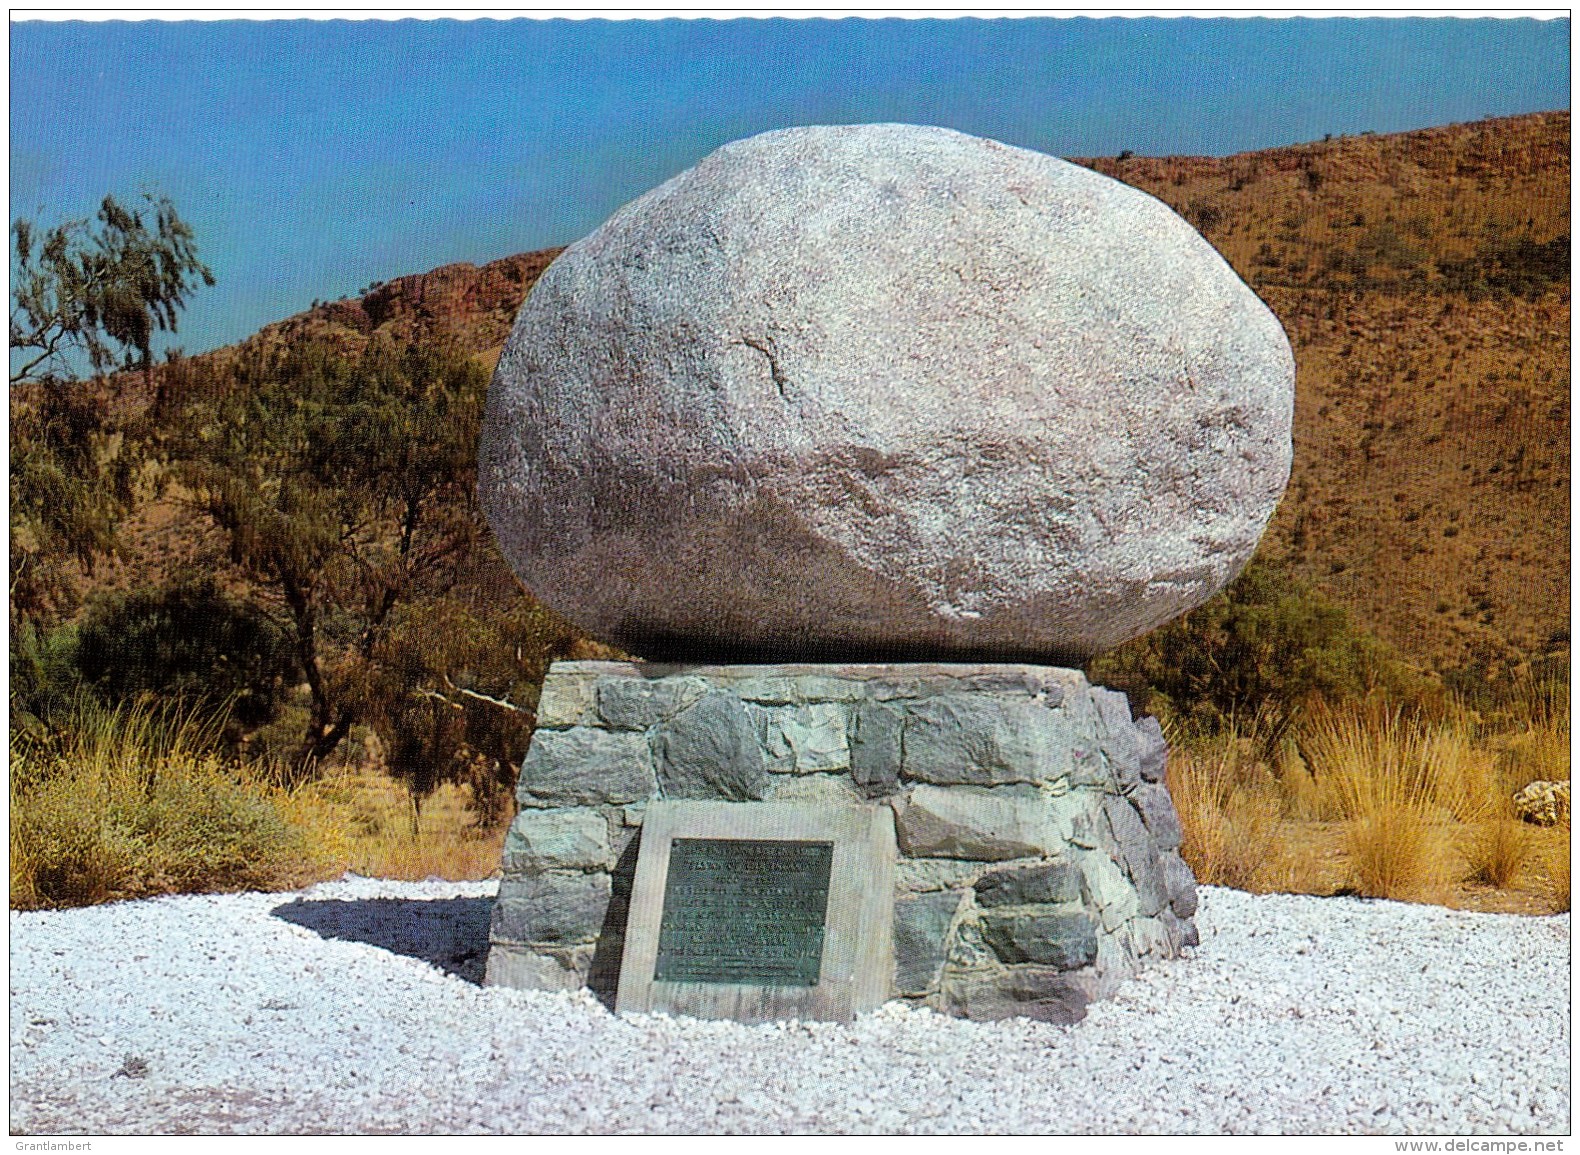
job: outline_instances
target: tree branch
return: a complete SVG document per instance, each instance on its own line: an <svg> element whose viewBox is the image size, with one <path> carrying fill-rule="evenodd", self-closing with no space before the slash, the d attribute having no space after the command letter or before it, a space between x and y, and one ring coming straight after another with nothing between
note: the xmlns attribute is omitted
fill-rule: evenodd
<svg viewBox="0 0 1580 1155"><path fill-rule="evenodd" d="M446 674L443 679L446 685L455 693L519 714L529 714L533 712L502 699L497 698L475 691L456 686Z"/></svg>

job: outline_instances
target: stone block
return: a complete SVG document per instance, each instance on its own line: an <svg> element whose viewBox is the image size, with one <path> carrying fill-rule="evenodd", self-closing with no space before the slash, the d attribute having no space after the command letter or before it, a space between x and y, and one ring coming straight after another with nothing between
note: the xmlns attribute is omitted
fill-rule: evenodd
<svg viewBox="0 0 1580 1155"><path fill-rule="evenodd" d="M1090 690L1091 698L1106 734L1113 735L1129 730L1134 725L1127 696L1121 692L1094 685Z"/></svg>
<svg viewBox="0 0 1580 1155"><path fill-rule="evenodd" d="M1050 780L1070 772L1069 737L1057 714L1033 701L976 694L949 693L923 699L907 707L903 741L902 773L905 777L936 784L993 785Z"/></svg>
<svg viewBox="0 0 1580 1155"><path fill-rule="evenodd" d="M1181 917L1182 932L1182 945L1186 947L1196 947L1200 945L1200 938L1198 929L1193 918Z"/></svg>
<svg viewBox="0 0 1580 1155"><path fill-rule="evenodd" d="M901 758L901 739L904 717L900 709L874 701L865 701L852 708L848 725L849 758L853 779L868 797L878 797L893 793L898 789Z"/></svg>
<svg viewBox="0 0 1580 1155"><path fill-rule="evenodd" d="M1059 846L1058 832L1039 793L1031 786L939 788L920 784L895 803L899 842L906 856L964 858L993 861L1042 856L1056 852Z"/></svg>
<svg viewBox="0 0 1580 1155"><path fill-rule="evenodd" d="M1134 884L1139 911L1151 917L1168 905L1168 894L1163 874L1158 846L1146 829L1136 808L1127 799L1106 795L1102 806L1111 837L1114 855Z"/></svg>
<svg viewBox="0 0 1580 1155"><path fill-rule="evenodd" d="M957 923L949 949L944 981L946 986L950 983L952 976L974 971L997 971L1002 968L993 952L983 940L979 920L974 917L967 917Z"/></svg>
<svg viewBox="0 0 1580 1155"><path fill-rule="evenodd" d="M1099 848L1101 844L1101 834L1099 830L1101 819L1090 809L1082 809L1075 812L1071 817L1066 839L1072 846L1090 850Z"/></svg>
<svg viewBox="0 0 1580 1155"><path fill-rule="evenodd" d="M551 667L542 687L536 711L536 724L539 731L596 723L596 689L599 673L589 670L566 671L557 665Z"/></svg>
<svg viewBox="0 0 1580 1155"><path fill-rule="evenodd" d="M974 1020L989 1021L1020 1017L1062 1025L1077 1023L1086 1016L1088 997L1079 978L1048 967L1023 966L992 976L972 976L953 986L950 1002L954 1013Z"/></svg>
<svg viewBox="0 0 1580 1155"><path fill-rule="evenodd" d="M1178 918L1190 920L1198 909L1198 896L1196 879L1190 867L1178 853L1167 853L1162 856L1162 865L1170 909Z"/></svg>
<svg viewBox="0 0 1580 1155"><path fill-rule="evenodd" d="M966 675L958 681L960 688L975 693L1000 694L1018 694L1036 698L1042 691L1042 680L1030 670L1008 667L1001 670Z"/></svg>
<svg viewBox="0 0 1580 1155"><path fill-rule="evenodd" d="M899 891L909 893L956 889L968 884L982 869L983 863L971 860L929 859L901 859L896 866L896 884Z"/></svg>
<svg viewBox="0 0 1580 1155"><path fill-rule="evenodd" d="M1182 936L1178 921L1167 908L1153 917L1139 917L1127 925L1125 932L1129 935L1134 953L1141 959L1165 959L1178 957L1180 941Z"/></svg>
<svg viewBox="0 0 1580 1155"><path fill-rule="evenodd" d="M1140 783L1140 743L1132 722L1128 700L1124 694L1101 687L1092 687L1091 696L1101 721L1102 735L1099 746L1120 789L1127 793Z"/></svg>
<svg viewBox="0 0 1580 1155"><path fill-rule="evenodd" d="M744 678L734 686L735 693L743 700L766 705L798 705L820 702L849 702L861 699L865 693L863 681L808 673L796 674L787 672Z"/></svg>
<svg viewBox="0 0 1580 1155"><path fill-rule="evenodd" d="M768 775L756 730L744 704L731 693L714 689L658 728L652 739L658 777L665 798L734 801L760 800L768 796Z"/></svg>
<svg viewBox="0 0 1580 1155"><path fill-rule="evenodd" d="M915 676L893 676L872 679L867 686L867 699L882 702L903 702L923 698L939 691L938 679Z"/></svg>
<svg viewBox="0 0 1580 1155"><path fill-rule="evenodd" d="M1139 912L1136 890L1116 863L1102 851L1082 855L1080 865L1087 890L1093 905L1098 909L1104 929L1112 932Z"/></svg>
<svg viewBox="0 0 1580 1155"><path fill-rule="evenodd" d="M1066 860L992 871L982 876L975 884L976 902L984 908L1079 901L1082 896L1082 881L1080 869Z"/></svg>
<svg viewBox="0 0 1580 1155"><path fill-rule="evenodd" d="M961 894L957 890L901 895L894 902L894 989L901 994L925 994L937 989L950 946L950 931L961 903Z"/></svg>
<svg viewBox="0 0 1580 1155"><path fill-rule="evenodd" d="M796 775L774 775L770 782L768 799L775 802L794 802L850 805L868 801L847 774L806 774Z"/></svg>
<svg viewBox="0 0 1580 1155"><path fill-rule="evenodd" d="M1073 788L1089 788L1106 790L1117 787L1116 779L1100 751L1100 746L1094 741L1081 740L1074 743L1070 749L1070 768L1066 782Z"/></svg>
<svg viewBox="0 0 1580 1155"><path fill-rule="evenodd" d="M610 876L604 873L571 875L547 874L522 878L506 877L501 880L490 927L491 943L570 945L592 942L598 935L608 908L611 892Z"/></svg>
<svg viewBox="0 0 1580 1155"><path fill-rule="evenodd" d="M1140 773L1143 780L1150 782L1164 781L1166 769L1167 747L1158 718L1148 715L1135 723L1140 752Z"/></svg>
<svg viewBox="0 0 1580 1155"><path fill-rule="evenodd" d="M1122 982L1138 973L1143 968L1140 960L1126 945L1125 937L1118 933L1105 932L1100 935L1096 962L1091 970L1079 972L1077 976L1091 999L1106 998L1115 991Z"/></svg>
<svg viewBox="0 0 1580 1155"><path fill-rule="evenodd" d="M701 698L710 688L709 683L700 677L677 676L651 679L643 677L606 678L597 685L597 712L604 722L612 729L643 730L665 721Z"/></svg>
<svg viewBox="0 0 1580 1155"><path fill-rule="evenodd" d="M1118 733L1105 737L1099 745L1120 790L1127 794L1141 784L1139 743L1133 730L1128 728Z"/></svg>
<svg viewBox="0 0 1580 1155"><path fill-rule="evenodd" d="M539 951L505 944L492 946L488 954L484 985L523 989L553 991L576 990L585 985L591 966L593 948L586 946Z"/></svg>
<svg viewBox="0 0 1580 1155"><path fill-rule="evenodd" d="M1099 805L1100 796L1085 790L1070 790L1066 780L1041 788L1047 812L1061 842L1070 842L1079 821L1084 818L1089 822L1090 810Z"/></svg>
<svg viewBox="0 0 1580 1155"><path fill-rule="evenodd" d="M1130 793L1130 801L1139 814L1147 830L1159 848L1164 851L1176 850L1182 842L1182 829L1168 790L1160 783L1141 783Z"/></svg>
<svg viewBox="0 0 1580 1155"><path fill-rule="evenodd" d="M823 703L769 707L747 706L758 726L759 737L769 771L783 773L822 773L850 769L851 755L847 737L846 708L842 703Z"/></svg>
<svg viewBox="0 0 1580 1155"><path fill-rule="evenodd" d="M1166 940L1166 958L1180 958L1185 933L1182 921L1170 909L1166 908L1157 916L1157 923L1162 927Z"/></svg>
<svg viewBox="0 0 1580 1155"><path fill-rule="evenodd" d="M508 873L538 873L549 870L607 868L613 859L608 822L600 812L585 809L555 810L523 809L517 816L506 835L503 854L504 870Z"/></svg>
<svg viewBox="0 0 1580 1155"><path fill-rule="evenodd" d="M1008 963L1033 963L1051 965L1060 970L1074 970L1093 963L1097 953L1097 928L1088 913L1071 911L1042 914L983 914L981 921L983 938L1001 961Z"/></svg>
<svg viewBox="0 0 1580 1155"><path fill-rule="evenodd" d="M650 798L657 789L653 762L647 739L640 734L614 733L583 727L566 730L539 730L534 733L518 779L518 800L525 806L565 806L631 802Z"/></svg>

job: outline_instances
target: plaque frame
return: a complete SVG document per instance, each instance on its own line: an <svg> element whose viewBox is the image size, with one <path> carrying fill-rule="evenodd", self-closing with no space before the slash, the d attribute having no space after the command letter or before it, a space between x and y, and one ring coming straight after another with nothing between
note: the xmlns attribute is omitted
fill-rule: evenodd
<svg viewBox="0 0 1580 1155"><path fill-rule="evenodd" d="M661 1012L752 1023L792 1019L847 1021L884 1003L891 993L893 965L892 931L896 846L893 813L889 806L790 802L745 803L673 800L652 802L645 813L626 929L615 1010L621 1014ZM815 986L774 986L737 983L659 981L654 978L671 848L676 839L779 841L825 841L833 844L819 979Z"/></svg>

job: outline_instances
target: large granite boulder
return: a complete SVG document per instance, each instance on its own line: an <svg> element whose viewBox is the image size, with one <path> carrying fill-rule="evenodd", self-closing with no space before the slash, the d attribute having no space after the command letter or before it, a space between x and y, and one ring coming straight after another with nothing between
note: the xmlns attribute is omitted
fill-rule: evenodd
<svg viewBox="0 0 1580 1155"><path fill-rule="evenodd" d="M595 636L652 658L1081 659L1187 612L1230 581L1250 557L1289 476L1294 363L1278 321L1201 236L1155 198L1062 160L939 128L883 124L785 129L733 143L625 207L554 261L524 303L489 392L481 458L480 493L506 557L532 591Z"/></svg>

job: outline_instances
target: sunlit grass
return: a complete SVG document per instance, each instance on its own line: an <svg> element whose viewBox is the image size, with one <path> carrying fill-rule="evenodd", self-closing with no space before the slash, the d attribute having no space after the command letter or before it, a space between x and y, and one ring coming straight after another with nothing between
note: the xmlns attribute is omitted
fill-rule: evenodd
<svg viewBox="0 0 1580 1155"><path fill-rule="evenodd" d="M1185 834L1181 852L1201 883L1260 892L1285 888L1293 868L1278 836L1283 803L1276 786L1250 756L1251 743L1229 734L1188 751L1177 751L1170 759L1167 782Z"/></svg>
<svg viewBox="0 0 1580 1155"><path fill-rule="evenodd" d="M1378 703L1313 708L1268 764L1254 735L1229 731L1214 738L1174 743L1168 780L1186 833L1182 851L1201 881L1244 889L1331 893L1338 887L1368 896L1439 902L1458 884L1540 895L1557 909L1568 909L1569 859L1547 849L1552 837L1516 820L1510 803L1514 791L1534 777L1568 777L1566 692L1535 683L1515 687L1498 715L1488 719L1454 703L1434 717L1409 716ZM1312 850L1325 839L1334 849L1324 857Z"/></svg>
<svg viewBox="0 0 1580 1155"><path fill-rule="evenodd" d="M77 906L166 893L290 887L315 877L326 865L326 835L332 832L332 819L270 782L265 775L213 753L223 718L148 704L110 710L85 697L74 703L65 736L53 743L33 743L10 736L10 901L14 908Z"/></svg>
<svg viewBox="0 0 1580 1155"><path fill-rule="evenodd" d="M1503 815L1490 818L1471 830L1465 854L1472 879L1505 890L1516 882L1531 859L1535 843L1531 828L1511 816Z"/></svg>
<svg viewBox="0 0 1580 1155"><path fill-rule="evenodd" d="M343 769L309 788L336 816L344 834L334 848L335 859L342 869L370 877L417 880L433 877L451 880L483 879L493 876L499 869L508 818L492 826L478 826L468 787L444 783L416 809L405 787L387 776L369 770Z"/></svg>

